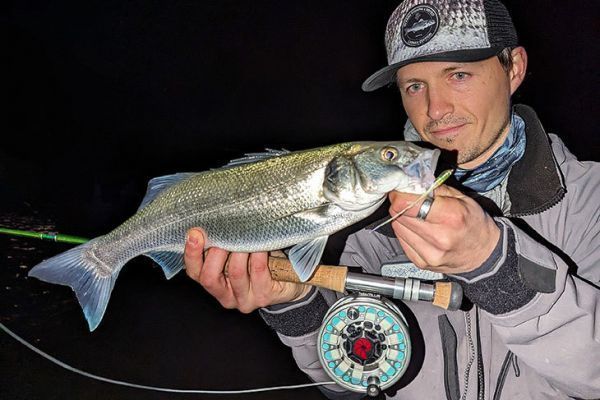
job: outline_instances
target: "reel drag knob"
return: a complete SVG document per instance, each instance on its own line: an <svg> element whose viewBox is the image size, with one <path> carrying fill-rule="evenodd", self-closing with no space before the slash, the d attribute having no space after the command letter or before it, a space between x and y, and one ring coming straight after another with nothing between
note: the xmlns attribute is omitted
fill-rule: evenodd
<svg viewBox="0 0 600 400"><path fill-rule="evenodd" d="M370 396L375 396L398 381L405 371L410 360L411 348L406 320L397 307L387 299L370 295L353 294L337 301L330 309L324 318L318 337L319 358L327 374L339 385L354 392L366 393Z"/></svg>

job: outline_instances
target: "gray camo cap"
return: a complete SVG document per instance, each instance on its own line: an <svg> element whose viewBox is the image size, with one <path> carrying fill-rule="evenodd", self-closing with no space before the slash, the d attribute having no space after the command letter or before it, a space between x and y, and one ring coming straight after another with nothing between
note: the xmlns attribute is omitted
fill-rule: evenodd
<svg viewBox="0 0 600 400"><path fill-rule="evenodd" d="M425 61L451 61L466 62L483 60L498 54L506 47L514 47L518 45L517 33L506 7L499 0L405 0L394 10L387 23L385 38L388 65L371 75L362 85L363 91L372 91L395 81L396 70L408 64Z"/></svg>

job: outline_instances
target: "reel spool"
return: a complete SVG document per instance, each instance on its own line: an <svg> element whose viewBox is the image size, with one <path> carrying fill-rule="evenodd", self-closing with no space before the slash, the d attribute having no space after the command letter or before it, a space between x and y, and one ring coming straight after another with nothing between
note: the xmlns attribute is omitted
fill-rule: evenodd
<svg viewBox="0 0 600 400"><path fill-rule="evenodd" d="M394 384L402 377L408 365L411 354L411 345L406 320L398 308L390 301L383 297L363 294L352 294L337 301L326 314L318 336L318 353L320 361L328 375L341 386L354 392L365 393L373 397Z"/></svg>

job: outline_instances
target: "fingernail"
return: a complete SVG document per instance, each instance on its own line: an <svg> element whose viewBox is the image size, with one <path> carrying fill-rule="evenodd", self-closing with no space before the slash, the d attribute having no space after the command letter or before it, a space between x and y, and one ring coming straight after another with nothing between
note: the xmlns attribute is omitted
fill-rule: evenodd
<svg viewBox="0 0 600 400"><path fill-rule="evenodd" d="M194 245L198 245L199 241L198 238L197 233L192 232L187 234L187 238L186 241L191 244Z"/></svg>

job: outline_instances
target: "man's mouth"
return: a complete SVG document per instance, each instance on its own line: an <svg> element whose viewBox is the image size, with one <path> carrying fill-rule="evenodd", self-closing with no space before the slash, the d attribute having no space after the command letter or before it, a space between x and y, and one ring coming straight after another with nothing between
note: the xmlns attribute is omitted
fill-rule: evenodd
<svg viewBox="0 0 600 400"><path fill-rule="evenodd" d="M462 124L438 128L435 129L430 131L430 134L436 137L441 138L457 135L461 129L463 127L467 124L466 123L462 123Z"/></svg>

